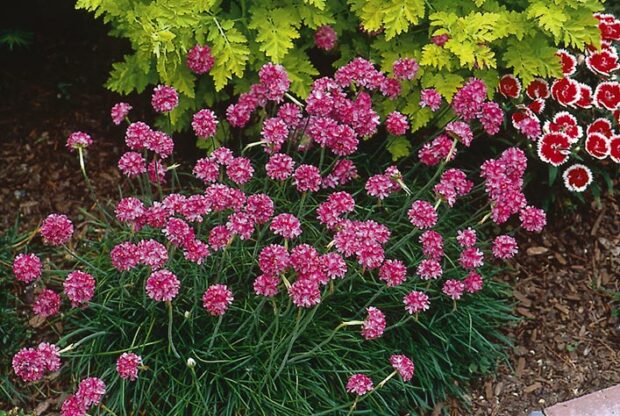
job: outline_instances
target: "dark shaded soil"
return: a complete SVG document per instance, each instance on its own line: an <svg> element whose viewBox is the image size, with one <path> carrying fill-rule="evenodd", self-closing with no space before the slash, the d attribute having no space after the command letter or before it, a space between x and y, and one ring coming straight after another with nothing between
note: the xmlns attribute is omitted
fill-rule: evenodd
<svg viewBox="0 0 620 416"><path fill-rule="evenodd" d="M514 271L505 275L504 279L514 285L518 313L524 320L509 334L514 338L515 347L510 356L510 366L504 364L496 376L484 381L472 391L473 413L477 415L522 415L620 383L620 321L613 315L610 303L614 293L620 291L620 199L607 196L602 203L603 209L589 208L577 213L553 220L542 235L525 240L526 234L521 239L522 252L513 263Z"/></svg>

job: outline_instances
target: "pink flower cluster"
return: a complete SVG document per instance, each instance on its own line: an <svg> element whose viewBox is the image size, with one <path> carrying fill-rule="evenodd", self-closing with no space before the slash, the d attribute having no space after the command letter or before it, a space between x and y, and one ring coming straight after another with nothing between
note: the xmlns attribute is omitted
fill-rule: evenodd
<svg viewBox="0 0 620 416"><path fill-rule="evenodd" d="M61 416L85 416L91 407L99 405L106 392L106 385L100 378L94 377L90 377L84 379L80 382L76 393L67 397L62 404L60 412Z"/></svg>
<svg viewBox="0 0 620 416"><path fill-rule="evenodd" d="M40 380L44 377L46 372L54 372L60 369L61 364L59 348L55 345L43 342L39 344L37 348L23 348L14 355L12 361L12 366L16 375L26 382L32 382Z"/></svg>

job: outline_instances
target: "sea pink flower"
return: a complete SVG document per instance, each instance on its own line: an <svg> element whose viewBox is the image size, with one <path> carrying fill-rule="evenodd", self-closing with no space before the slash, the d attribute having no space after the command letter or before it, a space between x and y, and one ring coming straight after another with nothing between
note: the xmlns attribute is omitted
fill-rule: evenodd
<svg viewBox="0 0 620 416"><path fill-rule="evenodd" d="M106 386L104 382L99 378L95 377L90 377L82 380L79 384L76 396L80 398L83 402L85 406L99 405L103 396L106 392Z"/></svg>
<svg viewBox="0 0 620 416"><path fill-rule="evenodd" d="M125 137L125 142L128 147L133 150L141 150L145 148L146 143L153 131L146 123L138 121L132 123L127 127Z"/></svg>
<svg viewBox="0 0 620 416"><path fill-rule="evenodd" d="M396 111L393 111L388 115L385 123L387 130L390 134L397 135L404 135L409 127L409 123L406 116Z"/></svg>
<svg viewBox="0 0 620 416"><path fill-rule="evenodd" d="M450 160L454 159L456 152L452 151L453 142L446 134L441 134L432 141L432 142L424 144L418 153L418 155L420 162L428 166L432 166L436 165L450 156Z"/></svg>
<svg viewBox="0 0 620 416"><path fill-rule="evenodd" d="M412 203L411 207L408 212L408 216L412 224L416 227L423 229L429 228L435 225L438 217L437 213L432 205L428 202L421 200L417 200Z"/></svg>
<svg viewBox="0 0 620 416"><path fill-rule="evenodd" d="M63 402L61 406L61 416L85 416L87 412L86 406L82 398L75 395L69 395Z"/></svg>
<svg viewBox="0 0 620 416"><path fill-rule="evenodd" d="M310 274L320 269L320 263L319 265L320 256L317 249L308 244L303 244L296 246L291 250L290 261L291 265L295 271L301 274Z"/></svg>
<svg viewBox="0 0 620 416"><path fill-rule="evenodd" d="M528 231L533 232L539 232L543 229L546 224L546 213L542 210L531 206L527 206L519 211L519 217L521 222L521 226Z"/></svg>
<svg viewBox="0 0 620 416"><path fill-rule="evenodd" d="M427 230L421 235L419 240L422 245L423 250L423 254L427 257L432 259L439 260L444 254L443 243L443 239L442 235L435 231L431 230Z"/></svg>
<svg viewBox="0 0 620 416"><path fill-rule="evenodd" d="M169 241L173 244L177 246L184 246L186 242L194 239L195 235L194 230L184 221L180 219L176 218L170 218L167 223L165 228L163 232Z"/></svg>
<svg viewBox="0 0 620 416"><path fill-rule="evenodd" d="M373 390L374 386L372 380L367 376L363 374L355 374L350 377L347 382L346 388L348 392L354 393L361 396Z"/></svg>
<svg viewBox="0 0 620 416"><path fill-rule="evenodd" d="M239 236L240 240L245 240L249 239L252 235L254 231L256 224L252 216L246 213L242 212L235 212L229 215L226 225L231 232L235 235Z"/></svg>
<svg viewBox="0 0 620 416"><path fill-rule="evenodd" d="M483 264L484 254L477 248L472 246L464 248L459 257L459 263L463 268L467 269L471 269L481 267Z"/></svg>
<svg viewBox="0 0 620 416"><path fill-rule="evenodd" d="M159 270L152 273L148 279L147 279L145 288L148 296L155 301L170 301L176 297L179 291L180 286L180 282L174 274L166 270Z"/></svg>
<svg viewBox="0 0 620 416"><path fill-rule="evenodd" d="M505 259L512 258L518 251L518 246L516 241L513 237L506 235L500 235L495 238L493 242L492 252L494 256L501 259Z"/></svg>
<svg viewBox="0 0 620 416"><path fill-rule="evenodd" d="M402 261L398 260L386 260L380 268L379 273L379 278L387 283L387 286L393 287L402 284L406 279L406 275L407 271L406 267Z"/></svg>
<svg viewBox="0 0 620 416"><path fill-rule="evenodd" d="M273 244L263 248L260 253L258 261L259 267L263 273L275 276L284 272L290 266L290 257L286 248L279 245Z"/></svg>
<svg viewBox="0 0 620 416"><path fill-rule="evenodd" d="M336 44L337 39L337 35L334 29L329 25L324 25L317 29L314 36L315 44L318 48L328 51L334 48Z"/></svg>
<svg viewBox="0 0 620 416"><path fill-rule="evenodd" d="M228 245L232 237L232 234L225 225L221 225L213 227L209 234L209 244L212 249L217 251L222 249Z"/></svg>
<svg viewBox="0 0 620 416"><path fill-rule="evenodd" d="M215 61L210 48L208 45L204 45L196 44L193 48L188 51L186 59L187 65L191 71L197 74L204 74L210 71L210 70L214 65Z"/></svg>
<svg viewBox="0 0 620 416"><path fill-rule="evenodd" d="M452 107L456 114L465 121L468 121L476 117L481 110L481 106L487 100L487 89L484 82L475 78L471 78L454 96L452 102Z"/></svg>
<svg viewBox="0 0 620 416"><path fill-rule="evenodd" d="M137 176L146 172L146 161L140 153L136 152L125 152L119 160L118 165L119 168L124 175L128 177L132 177Z"/></svg>
<svg viewBox="0 0 620 416"><path fill-rule="evenodd" d="M419 69L419 65L415 59L405 57L397 60L393 63L393 71L396 78L402 80L412 80L416 75Z"/></svg>
<svg viewBox="0 0 620 416"><path fill-rule="evenodd" d="M457 231L457 237L456 237L458 244L462 247L471 247L476 244L477 238L476 231L470 227L466 229L460 230Z"/></svg>
<svg viewBox="0 0 620 416"><path fill-rule="evenodd" d="M210 158L202 158L197 161L193 171L194 176L206 183L217 182L219 177L219 165L214 159Z"/></svg>
<svg viewBox="0 0 620 416"><path fill-rule="evenodd" d="M455 121L448 123L445 128L445 132L450 136L457 139L467 147L469 147L474 139L473 134L468 124L464 122L460 121Z"/></svg>
<svg viewBox="0 0 620 416"><path fill-rule="evenodd" d="M370 177L366 183L365 188L368 194L381 200L385 199L385 198L391 194L394 189L392 180L386 175L382 174L378 174Z"/></svg>
<svg viewBox="0 0 620 416"><path fill-rule="evenodd" d="M168 252L165 246L156 240L150 239L142 240L137 244L137 248L135 252L138 256L140 263L149 266L154 270L162 268L168 260Z"/></svg>
<svg viewBox="0 0 620 416"><path fill-rule="evenodd" d="M288 293L293 302L297 307L310 308L320 303L321 295L318 281L310 279L297 279L288 290Z"/></svg>
<svg viewBox="0 0 620 416"><path fill-rule="evenodd" d="M201 138L209 138L215 135L218 123L218 119L213 111L209 109L202 109L193 115L192 123L191 124L195 134Z"/></svg>
<svg viewBox="0 0 620 416"><path fill-rule="evenodd" d="M204 259L208 257L210 253L208 245L202 241L198 240L191 240L185 244L183 253L186 260L193 262L199 265L203 263Z"/></svg>
<svg viewBox="0 0 620 416"><path fill-rule="evenodd" d="M122 353L117 360L116 364L116 368L119 375L122 379L133 381L137 380L139 367L142 365L142 358L134 353Z"/></svg>
<svg viewBox="0 0 620 416"><path fill-rule="evenodd" d="M417 313L423 311L429 310L430 304L429 297L425 293L418 291L412 291L406 295L403 299L403 303L405 304L405 309L411 314Z"/></svg>
<svg viewBox="0 0 620 416"><path fill-rule="evenodd" d="M211 157L218 163L225 166L229 164L234 158L233 152L229 148L223 147L219 147L211 152Z"/></svg>
<svg viewBox="0 0 620 416"><path fill-rule="evenodd" d="M442 288L442 292L454 300L460 299L465 289L463 282L452 279L448 279L444 284Z"/></svg>
<svg viewBox="0 0 620 416"><path fill-rule="evenodd" d="M259 72L259 77L261 85L265 88L265 95L268 100L279 102L282 100L284 95L288 90L290 86L290 80L286 71L283 66L271 63L268 63L263 66Z"/></svg>
<svg viewBox="0 0 620 416"><path fill-rule="evenodd" d="M483 281L481 276L477 273L475 271L471 271L466 277L463 281L465 291L469 293L474 293L482 289L483 285Z"/></svg>
<svg viewBox="0 0 620 416"><path fill-rule="evenodd" d="M115 268L120 271L126 271L130 270L136 266L139 262L139 254L136 245L132 243L127 241L117 245L111 250L110 255L112 263Z"/></svg>
<svg viewBox="0 0 620 416"><path fill-rule="evenodd" d="M294 177L294 182L296 187L299 192L304 192L311 191L315 192L320 189L321 181L320 171L315 166L311 165L301 165L295 170Z"/></svg>
<svg viewBox="0 0 620 416"><path fill-rule="evenodd" d="M288 137L289 133L288 125L281 119L277 117L272 117L267 119L263 122L263 126L261 131L262 141L265 146L265 150L269 153L279 152L286 141Z"/></svg>
<svg viewBox="0 0 620 416"><path fill-rule="evenodd" d="M272 200L268 195L264 194L255 194L248 197L246 203L245 211L252 217L257 224L262 224L266 223L270 219L274 212L274 204Z"/></svg>
<svg viewBox="0 0 620 416"><path fill-rule="evenodd" d="M378 338L382 336L386 326L385 316L382 311L374 307L368 307L367 310L368 314L367 318L363 321L361 334L366 340L370 340Z"/></svg>
<svg viewBox="0 0 620 416"><path fill-rule="evenodd" d="M40 259L35 254L25 254L23 253L16 256L13 262L13 273L17 279L25 283L30 283L39 278L42 273L42 264Z"/></svg>
<svg viewBox="0 0 620 416"><path fill-rule="evenodd" d="M81 304L89 302L94 295L95 287L96 282L92 275L78 270L76 270L69 274L63 283L64 292L71 302L72 306L75 307Z"/></svg>
<svg viewBox="0 0 620 416"><path fill-rule="evenodd" d="M46 368L46 363L41 353L37 349L31 348L23 348L14 355L12 361L12 366L16 375L26 382L30 382L37 381L43 378Z"/></svg>
<svg viewBox="0 0 620 416"><path fill-rule="evenodd" d="M86 133L82 132L74 132L67 138L66 146L69 150L73 151L80 148L85 149L93 143L91 136Z"/></svg>
<svg viewBox="0 0 620 416"><path fill-rule="evenodd" d="M221 316L226 312L229 306L234 300L232 292L226 285L218 284L209 287L204 293L202 298L203 302L203 307L213 316Z"/></svg>
<svg viewBox="0 0 620 416"><path fill-rule="evenodd" d="M293 215L286 213L282 213L273 218L270 226L270 230L276 234L281 236L287 239L291 239L299 236L302 232L299 219Z"/></svg>
<svg viewBox="0 0 620 416"><path fill-rule="evenodd" d="M494 102L490 101L485 103L481 107L481 111L478 115L478 118L482 125L485 131L488 135L492 136L498 133L500 129L504 119L504 113L500 106Z"/></svg>
<svg viewBox="0 0 620 416"><path fill-rule="evenodd" d="M59 295L52 290L48 289L44 289L37 297L34 302L32 308L35 314L44 318L55 315L60 309L61 299Z"/></svg>
<svg viewBox="0 0 620 416"><path fill-rule="evenodd" d="M413 361L407 357L403 355L392 355L389 360L392 366L400 375L404 382L407 382L411 380L414 374L415 367Z"/></svg>
<svg viewBox="0 0 620 416"><path fill-rule="evenodd" d="M153 91L151 102L154 109L159 112L166 113L171 111L178 106L178 95L176 91L173 87L162 85L157 85Z"/></svg>
<svg viewBox="0 0 620 416"><path fill-rule="evenodd" d="M435 112L441 107L442 99L441 95L433 88L425 89L421 90L420 107L427 107L431 109L431 111Z"/></svg>
<svg viewBox="0 0 620 416"><path fill-rule="evenodd" d="M438 279L443 273L442 268L439 262L435 260L431 259L425 259L420 262L417 268L416 273L424 280L434 279Z"/></svg>
<svg viewBox="0 0 620 416"><path fill-rule="evenodd" d="M110 113L112 120L115 125L120 125L127 116L129 112L133 108L130 104L123 102L119 102L112 107Z"/></svg>
<svg viewBox="0 0 620 416"><path fill-rule="evenodd" d="M50 372L54 372L58 370L61 366L60 353L60 349L56 345L45 342L43 342L38 345L37 350L45 366L45 370Z"/></svg>
<svg viewBox="0 0 620 416"><path fill-rule="evenodd" d="M40 232L43 238L45 244L56 246L63 245L69 241L73 233L74 228L72 223L67 216L59 214L50 214L43 222L40 228Z"/></svg>
<svg viewBox="0 0 620 416"><path fill-rule="evenodd" d="M278 153L274 153L270 158L266 165L267 174L270 178L278 180L284 180L288 178L293 172L294 164L293 159L289 155Z"/></svg>
<svg viewBox="0 0 620 416"><path fill-rule="evenodd" d="M174 149L174 142L170 136L163 132L159 131L152 131L148 137L145 143L145 147L149 150L153 151L163 159L168 158L172 153Z"/></svg>
<svg viewBox="0 0 620 416"><path fill-rule="evenodd" d="M275 296L278 292L278 286L280 282L280 278L276 276L271 275L267 274L261 274L254 280L253 287L254 290L257 295L261 295L267 297L271 297Z"/></svg>
<svg viewBox="0 0 620 416"><path fill-rule="evenodd" d="M334 252L330 252L325 254L320 257L320 263L325 273L330 279L339 278L343 278L347 271L347 265L342 256Z"/></svg>
<svg viewBox="0 0 620 416"><path fill-rule="evenodd" d="M250 160L244 157L236 157L227 165L226 172L230 180L239 185L241 185L247 182L253 177L254 169L251 164Z"/></svg>
<svg viewBox="0 0 620 416"><path fill-rule="evenodd" d="M390 99L394 99L400 94L401 90L401 85L399 80L395 78L386 77L380 85L380 89L383 95Z"/></svg>
<svg viewBox="0 0 620 416"><path fill-rule="evenodd" d="M129 223L137 221L145 212L145 208L142 202L138 199L134 197L127 197L122 199L117 203L115 211L116 218L120 221Z"/></svg>

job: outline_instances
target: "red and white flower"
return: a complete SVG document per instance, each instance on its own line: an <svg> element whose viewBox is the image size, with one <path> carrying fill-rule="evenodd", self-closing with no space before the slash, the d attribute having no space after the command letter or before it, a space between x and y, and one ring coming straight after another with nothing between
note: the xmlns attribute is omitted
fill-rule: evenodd
<svg viewBox="0 0 620 416"><path fill-rule="evenodd" d="M536 78L530 82L526 89L526 94L531 100L538 99L547 99L550 95L549 83L545 80L540 78Z"/></svg>
<svg viewBox="0 0 620 416"><path fill-rule="evenodd" d="M544 128L545 132L554 132L565 133L569 137L572 144L577 142L583 134L583 129L578 124L576 117L567 112L563 111L556 114L551 121L546 121Z"/></svg>
<svg viewBox="0 0 620 416"><path fill-rule="evenodd" d="M541 160L554 166L560 166L568 160L570 153L571 139L567 134L559 132L548 132L543 135L538 142L538 154Z"/></svg>
<svg viewBox="0 0 620 416"><path fill-rule="evenodd" d="M616 135L618 136L613 136L610 140L610 151L609 155L612 160L616 163L620 163L620 135Z"/></svg>
<svg viewBox="0 0 620 416"><path fill-rule="evenodd" d="M541 114L544 110L546 106L546 102L543 98L539 98L534 100L526 106L528 107L527 108L536 114Z"/></svg>
<svg viewBox="0 0 620 416"><path fill-rule="evenodd" d="M601 133L595 133L589 133L585 142L585 149L589 155L593 157L598 159L602 159L606 158L609 154L610 150L610 140Z"/></svg>
<svg viewBox="0 0 620 416"><path fill-rule="evenodd" d="M588 186L592 181L592 174L590 170L587 166L580 164L575 164L570 167L563 173L563 177L565 185L567 189L573 192L582 192L586 190Z"/></svg>
<svg viewBox="0 0 620 416"><path fill-rule="evenodd" d="M565 77L554 81L551 87L551 94L554 99L559 103L564 106L571 106L577 103L581 97L580 85L577 81L570 78Z"/></svg>
<svg viewBox="0 0 620 416"><path fill-rule="evenodd" d="M592 97L592 88L588 85L582 83L579 84L580 92L580 96L579 100L575 104L576 106L581 108L588 109L593 106Z"/></svg>
<svg viewBox="0 0 620 416"><path fill-rule="evenodd" d="M594 101L595 105L599 108L605 108L609 110L613 110L617 109L620 104L620 83L616 82L608 81L610 82L603 82L598 84L595 90L594 95Z"/></svg>
<svg viewBox="0 0 620 416"><path fill-rule="evenodd" d="M577 61L576 57L564 49L557 50L556 56L560 57L562 67L562 71L565 76L573 75L576 71Z"/></svg>
<svg viewBox="0 0 620 416"><path fill-rule="evenodd" d="M612 126L611 122L607 119L603 118L599 118L595 120L590 124L589 124L586 130L586 134L589 135L592 133L602 133L605 137L609 138L613 135Z"/></svg>
<svg viewBox="0 0 620 416"><path fill-rule="evenodd" d="M500 93L504 96L510 98L517 98L520 96L522 87L520 82L514 75L510 74L506 74L500 79L498 88Z"/></svg>
<svg viewBox="0 0 620 416"><path fill-rule="evenodd" d="M594 15L600 22L598 26L601 34L601 39L608 41L620 41L620 20L616 19L613 15L607 14L598 14L598 13Z"/></svg>
<svg viewBox="0 0 620 416"><path fill-rule="evenodd" d="M620 68L620 64L616 50L612 48L610 49L602 49L588 55L585 60L587 66L590 71L606 76L610 76L610 74Z"/></svg>

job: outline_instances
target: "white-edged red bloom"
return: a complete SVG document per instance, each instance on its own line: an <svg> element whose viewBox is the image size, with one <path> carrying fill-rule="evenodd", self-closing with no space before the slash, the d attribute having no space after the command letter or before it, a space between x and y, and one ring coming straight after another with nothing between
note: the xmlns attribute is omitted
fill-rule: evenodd
<svg viewBox="0 0 620 416"><path fill-rule="evenodd" d="M576 117L565 111L555 113L552 120L546 122L544 128L546 132L564 133L568 136L572 144L576 143L583 135L583 129L578 123Z"/></svg>
<svg viewBox="0 0 620 416"><path fill-rule="evenodd" d="M12 268L14 274L17 279L25 283L30 283L39 278L42 273L42 264L40 259L36 255L31 253L29 254L21 253L15 257Z"/></svg>
<svg viewBox="0 0 620 416"><path fill-rule="evenodd" d="M180 288L180 282L176 276L171 272L167 270L159 270L152 273L146 281L145 288L148 296L155 301L170 301L176 297Z"/></svg>
<svg viewBox="0 0 620 416"><path fill-rule="evenodd" d="M598 118L588 125L586 132L587 136L592 133L602 133L605 137L610 138L613 134L612 122L605 118Z"/></svg>
<svg viewBox="0 0 620 416"><path fill-rule="evenodd" d="M585 149L588 154L593 157L597 159L604 159L610 154L611 148L610 144L610 139L601 133L594 132L587 135L585 143Z"/></svg>
<svg viewBox="0 0 620 416"><path fill-rule="evenodd" d="M138 355L134 353L127 353L127 352L120 355L116 363L116 369L120 377L125 380L135 381L138 376L138 371L142 364L142 358Z"/></svg>
<svg viewBox="0 0 620 416"><path fill-rule="evenodd" d="M540 159L545 162L557 167L563 164L569 159L571 146L571 139L567 134L558 132L550 132L544 134L538 141L537 151Z"/></svg>
<svg viewBox="0 0 620 416"><path fill-rule="evenodd" d="M606 76L610 76L612 72L620 69L620 63L615 49L602 49L591 53L589 53L585 60L587 66L590 71Z"/></svg>
<svg viewBox="0 0 620 416"><path fill-rule="evenodd" d="M220 284L216 284L209 287L204 293L202 299L204 308L213 316L221 316L227 311L234 298L231 290L226 285Z"/></svg>
<svg viewBox="0 0 620 416"><path fill-rule="evenodd" d="M554 81L551 87L551 96L560 104L564 106L572 106L578 102L580 98L581 91L579 82L573 79L565 77L566 78L561 78Z"/></svg>
<svg viewBox="0 0 620 416"><path fill-rule="evenodd" d="M506 97L515 99L519 97L521 93L521 82L514 75L510 74L506 74L500 78L498 89L501 94Z"/></svg>
<svg viewBox="0 0 620 416"><path fill-rule="evenodd" d="M536 78L528 84L526 90L526 94L529 98L533 100L538 99L547 99L550 95L550 90L549 85L547 81L541 78Z"/></svg>
<svg viewBox="0 0 620 416"><path fill-rule="evenodd" d="M40 232L43 238L44 243L48 245L57 246L63 245L70 240L74 230L73 224L66 215L58 214L50 214L43 222L40 228Z"/></svg>
<svg viewBox="0 0 620 416"><path fill-rule="evenodd" d="M575 56L569 52L563 49L561 49L556 52L556 56L560 58L561 63L562 71L565 77L571 76L576 72L577 60Z"/></svg>
<svg viewBox="0 0 620 416"><path fill-rule="evenodd" d="M613 81L606 82L602 82L598 84L595 90L593 97L594 104L599 108L603 108L609 110L614 110L618 108L620 104L620 83Z"/></svg>
<svg viewBox="0 0 620 416"><path fill-rule="evenodd" d="M361 396L373 390L374 386L372 380L367 376L363 374L353 374L348 380L346 386L346 390L351 393Z"/></svg>
<svg viewBox="0 0 620 416"><path fill-rule="evenodd" d="M580 164L574 164L568 168L564 171L563 176L564 183L567 189L573 192L581 192L585 191L592 181L592 175L591 171L587 166Z"/></svg>
<svg viewBox="0 0 620 416"><path fill-rule="evenodd" d="M612 160L616 163L620 163L620 135L612 136L610 140L610 151L609 155Z"/></svg>

